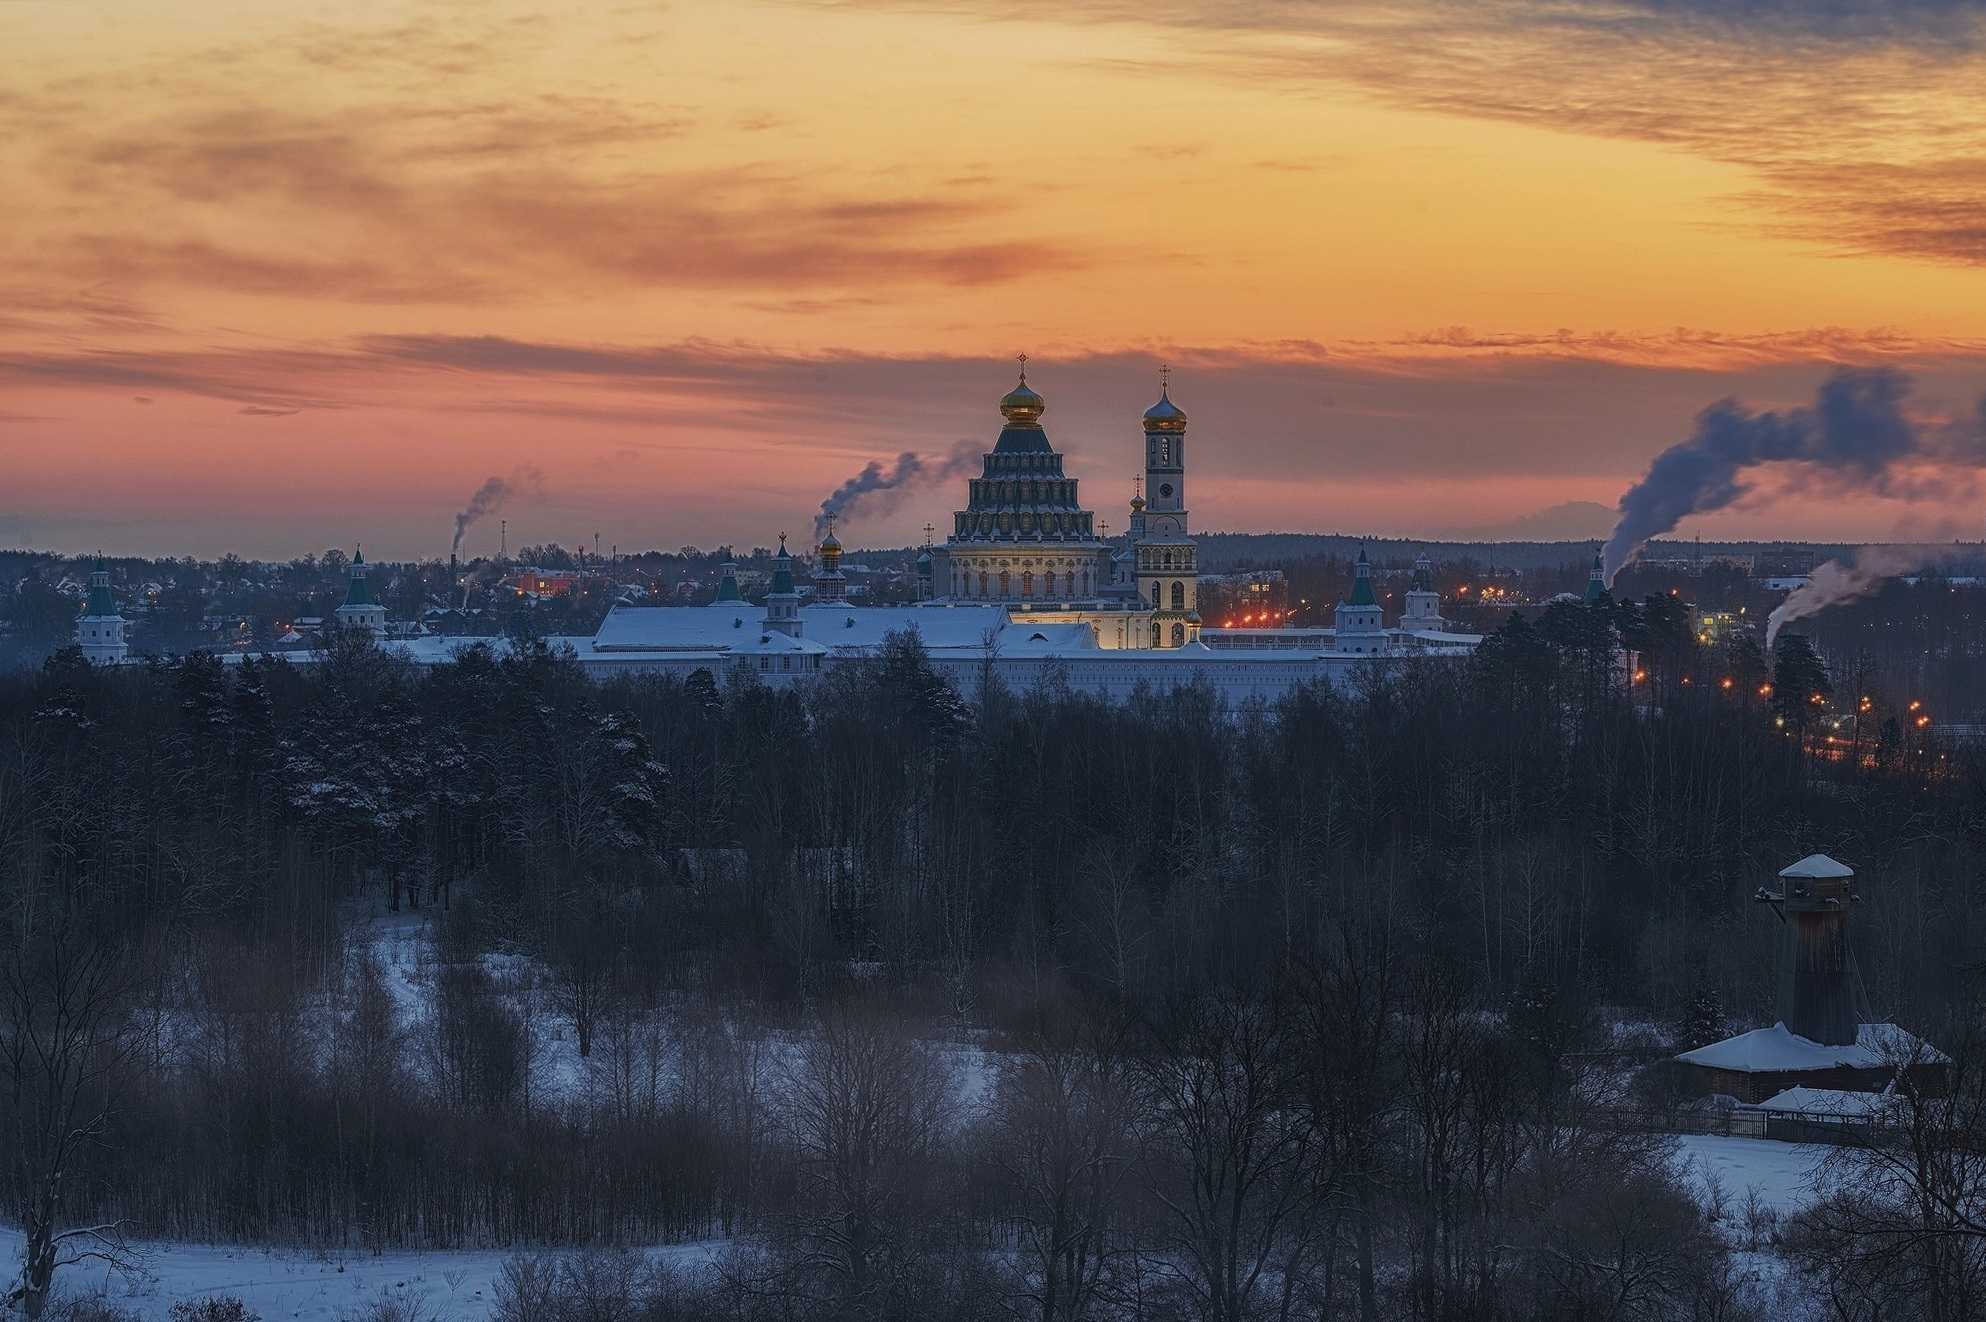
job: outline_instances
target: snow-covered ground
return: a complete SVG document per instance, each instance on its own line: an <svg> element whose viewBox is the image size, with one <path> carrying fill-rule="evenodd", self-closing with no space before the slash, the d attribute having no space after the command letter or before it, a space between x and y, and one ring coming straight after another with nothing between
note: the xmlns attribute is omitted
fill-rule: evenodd
<svg viewBox="0 0 1986 1322"><path fill-rule="evenodd" d="M190 1244L148 1244L140 1247L138 1269L130 1273L108 1271L100 1264L65 1268L60 1277L66 1293L103 1292L109 1301L149 1322L165 1322L173 1302L216 1296L236 1296L264 1322L334 1322L353 1315L385 1296L416 1302L436 1322L486 1322L508 1251L394 1252L380 1256ZM1693 1135L1680 1137L1675 1159L1707 1199L1713 1179L1732 1212L1740 1212L1753 1193L1758 1206L1785 1217L1813 1198L1832 1148L1753 1139ZM0 1270L12 1275L24 1246L19 1232L0 1229ZM651 1250L686 1266L707 1260L714 1245L683 1245ZM967 1086L982 1085L966 1061Z"/></svg>
<svg viewBox="0 0 1986 1322"><path fill-rule="evenodd" d="M1676 1159L1686 1175L1701 1183L1711 1177L1734 1204L1744 1204L1748 1191L1756 1190L1758 1204L1786 1217L1814 1197L1827 1157L1839 1150L1823 1145L1785 1143L1771 1140L1703 1135L1681 1135Z"/></svg>
<svg viewBox="0 0 1986 1322"><path fill-rule="evenodd" d="M333 1322L358 1313L384 1296L416 1302L422 1315L438 1322L484 1322L491 1314L497 1281L511 1252L503 1250L385 1254L377 1257L227 1246L152 1244L140 1246L140 1267L131 1275L107 1270L99 1263L61 1269L57 1279L64 1294L102 1293L107 1301L149 1322L165 1322L173 1302L219 1296L234 1296L264 1322ZM0 1269L11 1275L20 1262L24 1239L17 1231L0 1230ZM684 1244L650 1251L687 1265L704 1261L711 1246Z"/></svg>

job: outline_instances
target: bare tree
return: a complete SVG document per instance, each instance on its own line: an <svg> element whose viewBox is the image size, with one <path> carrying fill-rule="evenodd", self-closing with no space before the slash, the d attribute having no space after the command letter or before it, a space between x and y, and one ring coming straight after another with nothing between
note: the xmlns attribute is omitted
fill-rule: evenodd
<svg viewBox="0 0 1986 1322"><path fill-rule="evenodd" d="M0 962L0 1067L4 1067L15 1121L11 1149L24 1204L16 1210L27 1234L21 1275L0 1300L0 1306L20 1306L30 1319L42 1315L57 1268L85 1260L123 1260L119 1223L64 1227L62 1210L63 1186L84 1150L102 1139L135 1072L141 1044L130 1017L132 974L127 951L66 921Z"/></svg>
<svg viewBox="0 0 1986 1322"><path fill-rule="evenodd" d="M784 1126L796 1158L799 1194L791 1238L799 1253L791 1281L799 1294L830 1303L848 1317L884 1316L896 1292L909 1281L930 1178L942 1153L956 1094L952 1070L935 1050L866 1008L831 1012L799 1052L789 1083Z"/></svg>
<svg viewBox="0 0 1986 1322"><path fill-rule="evenodd" d="M1398 1103L1397 1070L1398 995L1396 962L1384 934L1354 925L1340 928L1319 953L1297 967L1295 1002L1301 1023L1303 1059L1295 1083L1317 1156L1311 1167L1314 1206L1333 1227L1349 1221L1361 1319L1372 1322L1378 1318L1376 1224L1389 1135ZM1299 1280L1308 1237L1297 1236L1285 1258L1283 1274L1286 1301ZM1335 1274L1326 1267L1327 1302Z"/></svg>
<svg viewBox="0 0 1986 1322"><path fill-rule="evenodd" d="M1032 1043L1003 1062L997 1080L992 1114L996 1159L1006 1178L1021 1240L1023 1291L1042 1322L1071 1322L1092 1316L1092 1305L1106 1288L1114 1261L1123 1248L1120 1237L1126 1183L1133 1169L1132 1092L1123 1056L1090 1026L1045 1029Z"/></svg>
<svg viewBox="0 0 1986 1322"><path fill-rule="evenodd" d="M1881 1129L1866 1130L1866 1141L1842 1148L1834 1158L1830 1194L1798 1216L1789 1230L1795 1253L1843 1316L1917 1316L1936 1322L1977 1316L1986 1309L1986 1072L1980 1064L1986 1044L1986 1023L1955 1027L1947 1088L1925 1088L1942 1064L1921 1042L1890 1060L1902 1084Z"/></svg>
<svg viewBox="0 0 1986 1322"><path fill-rule="evenodd" d="M1176 1257L1178 1277L1201 1315L1211 1322L1243 1322L1252 1315L1264 1277L1273 1270L1284 1235L1295 1231L1306 1207L1311 1139L1296 1103L1290 1016L1282 996L1225 986L1205 993L1162 1019L1136 1073L1144 1121L1140 1137L1150 1190L1165 1210L1166 1245Z"/></svg>

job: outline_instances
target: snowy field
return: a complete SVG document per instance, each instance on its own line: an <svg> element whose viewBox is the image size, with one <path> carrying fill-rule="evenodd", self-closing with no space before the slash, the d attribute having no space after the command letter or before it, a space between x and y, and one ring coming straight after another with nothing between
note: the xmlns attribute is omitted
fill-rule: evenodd
<svg viewBox="0 0 1986 1322"><path fill-rule="evenodd" d="M380 1256L183 1244L143 1245L135 1274L108 1272L100 1265L65 1269L61 1276L66 1293L102 1292L109 1301L149 1322L165 1322L173 1302L216 1296L236 1296L263 1322L337 1322L386 1297L407 1301L433 1322L482 1322L489 1317L508 1250L384 1254ZM1785 1217L1811 1198L1831 1148L1744 1138L1682 1136L1676 1162L1701 1190L1713 1179L1733 1208L1742 1208L1754 1191L1758 1205ZM18 1231L0 1230L0 1270L16 1271L24 1242ZM714 1245L683 1245L650 1251L688 1266L706 1260Z"/></svg>
<svg viewBox="0 0 1986 1322"><path fill-rule="evenodd" d="M109 1302L150 1322L165 1322L173 1302L217 1296L236 1296L263 1322L332 1322L359 1312L384 1296L416 1303L420 1316L439 1322L482 1322L490 1316L496 1284L510 1251L390 1253L378 1257L204 1245L155 1244L142 1247L142 1267L134 1277L106 1272L101 1265L66 1268L57 1276L66 1294L102 1292ZM20 1262L23 1238L17 1231L0 1230L0 1263L10 1276ZM689 1265L704 1260L710 1246L686 1245L651 1251Z"/></svg>
<svg viewBox="0 0 1986 1322"><path fill-rule="evenodd" d="M1681 1135L1676 1159L1686 1174L1700 1185L1712 1178L1734 1204L1743 1205L1748 1191L1756 1191L1758 1203L1786 1217L1813 1198L1826 1157L1839 1150L1823 1145L1785 1143L1771 1140L1703 1135Z"/></svg>

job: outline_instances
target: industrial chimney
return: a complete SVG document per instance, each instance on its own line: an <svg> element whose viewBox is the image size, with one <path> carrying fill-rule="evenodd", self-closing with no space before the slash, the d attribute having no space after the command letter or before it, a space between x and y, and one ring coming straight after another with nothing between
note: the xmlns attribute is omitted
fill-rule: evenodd
<svg viewBox="0 0 1986 1322"><path fill-rule="evenodd" d="M1849 910L1856 897L1852 892L1853 870L1823 854L1814 854L1780 871L1781 889L1777 894L1761 888L1755 898L1771 905L1785 925L1779 1004L1781 1020L1790 1033L1824 1045L1851 1046L1857 1043L1858 1029L1851 975L1847 928Z"/></svg>

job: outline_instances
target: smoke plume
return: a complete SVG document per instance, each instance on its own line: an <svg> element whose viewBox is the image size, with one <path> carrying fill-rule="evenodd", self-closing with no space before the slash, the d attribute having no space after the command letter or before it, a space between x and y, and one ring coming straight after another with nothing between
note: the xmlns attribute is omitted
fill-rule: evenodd
<svg viewBox="0 0 1986 1322"><path fill-rule="evenodd" d="M1911 380L1904 373L1888 368L1841 368L1824 381L1813 407L1752 413L1733 399L1714 404L1699 415L1693 436L1657 455L1644 477L1621 497L1619 520L1603 551L1606 582L1640 554L1651 539L1673 530L1684 517L1727 508L1752 490L1746 474L1763 464L1781 462L1803 465L1793 480L1843 494L1912 495L1941 489L1960 473L1970 482L1986 459L1986 400L1981 401L1980 417L1945 424L1920 424L1904 411Z"/></svg>
<svg viewBox="0 0 1986 1322"><path fill-rule="evenodd" d="M1818 566L1807 583L1794 589L1770 614L1766 634L1766 648L1770 652L1783 625L1810 617L1830 607L1858 600L1874 593L1893 576L1920 566L1921 559L1889 547L1865 547L1855 553L1853 562L1830 560Z"/></svg>
<svg viewBox="0 0 1986 1322"><path fill-rule="evenodd" d="M971 471L980 460L979 446L971 440L961 440L943 458L927 458L909 450L900 454L889 469L879 461L871 461L858 474L843 483L821 503L815 526L816 542L826 534L828 515L843 519L887 514L898 506L909 492L950 480Z"/></svg>
<svg viewBox="0 0 1986 1322"><path fill-rule="evenodd" d="M519 467L508 479L493 475L473 494L464 510L455 516L455 528L450 555L457 555L467 529L479 520L498 511L515 498L541 498L544 493L544 474L535 467Z"/></svg>

